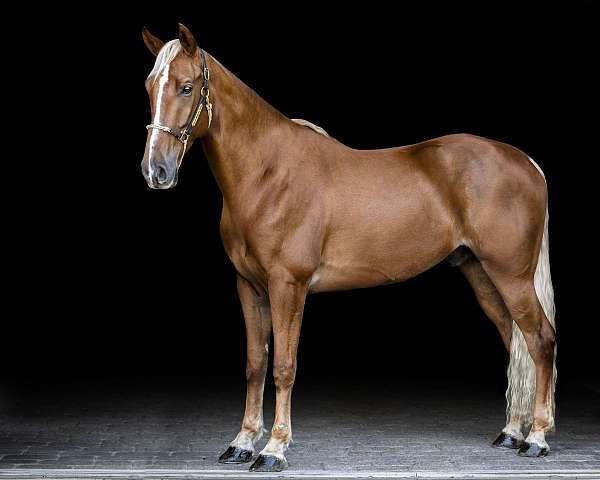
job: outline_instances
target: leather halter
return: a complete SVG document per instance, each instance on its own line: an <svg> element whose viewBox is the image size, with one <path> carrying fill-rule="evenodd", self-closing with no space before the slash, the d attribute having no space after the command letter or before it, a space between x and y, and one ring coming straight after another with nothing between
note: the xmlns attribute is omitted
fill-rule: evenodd
<svg viewBox="0 0 600 480"><path fill-rule="evenodd" d="M210 74L204 50L199 49L202 60L203 68L203 85L200 92L201 96L198 104L194 110L190 119L184 128L178 131L169 127L157 124L150 124L145 128L148 130L154 129L162 131L174 136L177 140L183 144L183 148L178 158L177 164L185 155L188 141L195 127L203 109L205 106L208 116L208 127L209 129L212 121L212 105L210 101L210 92L209 88Z"/></svg>

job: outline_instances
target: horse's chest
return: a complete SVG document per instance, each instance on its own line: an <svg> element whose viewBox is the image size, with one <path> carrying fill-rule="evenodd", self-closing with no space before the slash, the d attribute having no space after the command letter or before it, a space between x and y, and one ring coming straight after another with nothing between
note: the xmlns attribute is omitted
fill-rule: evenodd
<svg viewBox="0 0 600 480"><path fill-rule="evenodd" d="M238 273L244 277L257 285L261 285L265 284L265 269L259 257L250 246L252 244L251 239L246 238L240 230L227 225L221 225L221 235L226 252Z"/></svg>

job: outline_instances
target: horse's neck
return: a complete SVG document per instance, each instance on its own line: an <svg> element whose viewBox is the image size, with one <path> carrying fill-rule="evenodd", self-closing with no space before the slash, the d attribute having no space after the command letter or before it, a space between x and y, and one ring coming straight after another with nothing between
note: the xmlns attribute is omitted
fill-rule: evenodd
<svg viewBox="0 0 600 480"><path fill-rule="evenodd" d="M266 170L272 168L271 163L276 161L278 144L284 140L285 132L289 132L289 121L215 60L211 56L211 98L214 103L214 116L212 124L202 143L209 163L225 199L229 204L239 197L238 192L242 191L244 184L250 183Z"/></svg>

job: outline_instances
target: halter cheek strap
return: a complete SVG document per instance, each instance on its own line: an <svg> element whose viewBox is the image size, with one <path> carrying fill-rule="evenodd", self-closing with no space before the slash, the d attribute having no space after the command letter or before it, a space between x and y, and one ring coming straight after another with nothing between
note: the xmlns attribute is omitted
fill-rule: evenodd
<svg viewBox="0 0 600 480"><path fill-rule="evenodd" d="M184 128L178 131L166 126L155 124L146 125L147 130L155 129L169 134L173 136L182 143L183 147L177 161L178 166L184 155L187 149L187 143L198 121L202 111L205 106L208 116L208 128L210 128L212 120L212 105L210 99L210 92L209 88L210 74L204 50L199 49L202 60L203 70L203 85L200 92L201 96L198 104L194 110L190 119Z"/></svg>

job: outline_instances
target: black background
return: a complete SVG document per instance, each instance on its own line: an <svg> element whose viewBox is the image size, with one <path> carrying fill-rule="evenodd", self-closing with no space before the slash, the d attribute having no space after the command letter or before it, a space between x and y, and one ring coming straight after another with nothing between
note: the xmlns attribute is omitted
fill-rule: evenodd
<svg viewBox="0 0 600 480"><path fill-rule="evenodd" d="M550 188L550 246L558 314L559 376L564 385L577 378L598 376L597 254L598 126L598 9L590 2L566 2L563 7L448 2L396 7L394 12L379 11L308 15L300 11L279 15L205 8L201 3L165 2L141 6L31 7L21 12L9 48L18 62L8 95L18 114L10 152L7 213L10 245L6 252L1 361L4 381L32 385L125 380L243 382L245 363L244 325L236 295L234 272L217 234L222 198L198 144L186 158L176 191L149 191L139 170L150 116L144 81L155 61L140 40L143 25L165 41L175 37L178 20L192 29L200 45L288 117L305 118L325 128L331 135L356 148L379 148L410 144L446 134L468 132L511 143L531 155L545 170ZM460 272L443 265L400 285L367 290L315 295L308 298L299 353L299 381L337 379L351 385L374 378L491 384L504 389L506 357L497 332L481 311Z"/></svg>

